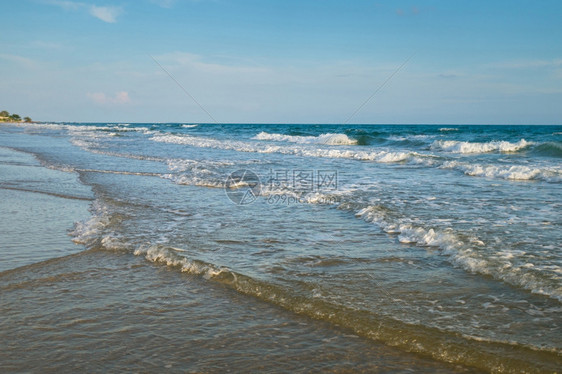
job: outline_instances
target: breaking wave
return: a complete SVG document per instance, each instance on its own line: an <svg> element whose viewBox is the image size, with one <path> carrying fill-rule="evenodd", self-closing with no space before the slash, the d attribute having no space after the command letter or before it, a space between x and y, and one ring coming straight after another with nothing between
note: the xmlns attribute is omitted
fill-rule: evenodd
<svg viewBox="0 0 562 374"><path fill-rule="evenodd" d="M452 263L461 267L467 271L491 276L495 278L531 291L538 294L543 294L558 300L562 302L562 288L548 284L535 275L526 263L518 263L510 260L514 257L496 258L487 256L485 251L480 250L486 247L485 243L475 236L461 236L450 229L440 230L413 225L400 219L394 219L389 216L388 209L383 206L369 206L357 212L356 217L361 218L376 225L387 233L397 235L398 241L405 244L411 243L422 246L439 248L447 255Z"/></svg>
<svg viewBox="0 0 562 374"><path fill-rule="evenodd" d="M296 145L292 146L282 145L272 145L238 141L222 140L184 135L158 134L151 137L151 141L186 145L198 147L231 150L243 152L268 153L276 153L307 157L338 158L342 158L383 163L411 162L432 164L431 155L425 155L415 152L378 150L376 151L363 151L339 149L316 147L312 147L308 145Z"/></svg>
<svg viewBox="0 0 562 374"><path fill-rule="evenodd" d="M520 165L513 165L509 166L499 165L485 165L455 161L447 161L440 167L446 169L454 169L462 171L466 175L472 176L524 181L527 180L541 180L556 183L562 182L562 169L558 167L548 167L539 168Z"/></svg>
<svg viewBox="0 0 562 374"><path fill-rule="evenodd" d="M535 143L522 139L518 142L512 143L505 141L476 142L472 142L451 140L437 140L432 143L430 148L433 150L437 150L454 153L468 154L472 154L496 152L508 153L511 152L517 152L530 146Z"/></svg>
<svg viewBox="0 0 562 374"><path fill-rule="evenodd" d="M302 144L314 144L337 145L357 145L357 140L349 138L348 135L336 133L327 133L316 136L295 136L280 134L262 132L251 139L260 140L273 141L286 142L290 142Z"/></svg>
<svg viewBox="0 0 562 374"><path fill-rule="evenodd" d="M518 355L522 349L528 355L537 355L556 354L547 349L543 350L521 346L514 350L514 343L482 339L451 333L421 324L406 323L394 318L380 314L375 310L365 310L347 305L344 300L335 300L316 296L321 293L316 289L311 292L304 292L294 285L290 287L282 283L272 282L249 276L236 271L228 267L209 263L201 260L185 257L189 250L167 246L146 244L141 246L134 251L135 255L144 257L147 261L162 264L176 269L182 272L222 284L239 292L262 300L299 314L348 328L358 335L383 342L388 345L398 347L407 351L422 353L443 361L464 364L498 371L503 370L514 371L518 369L530 370L532 367L529 363L522 361Z"/></svg>

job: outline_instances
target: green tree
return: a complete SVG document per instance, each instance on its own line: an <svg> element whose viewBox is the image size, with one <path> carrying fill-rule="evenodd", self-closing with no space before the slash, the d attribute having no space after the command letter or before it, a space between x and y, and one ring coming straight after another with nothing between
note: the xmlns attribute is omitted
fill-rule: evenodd
<svg viewBox="0 0 562 374"><path fill-rule="evenodd" d="M21 121L21 117L17 114L12 114L10 117L10 118L12 121L17 122Z"/></svg>
<svg viewBox="0 0 562 374"><path fill-rule="evenodd" d="M9 112L4 110L5 111L1 111L0 113L0 117L8 117L10 116Z"/></svg>
<svg viewBox="0 0 562 374"><path fill-rule="evenodd" d="M30 117L26 116L25 118L24 116L24 120L27 124L28 123L32 122L32 119Z"/></svg>

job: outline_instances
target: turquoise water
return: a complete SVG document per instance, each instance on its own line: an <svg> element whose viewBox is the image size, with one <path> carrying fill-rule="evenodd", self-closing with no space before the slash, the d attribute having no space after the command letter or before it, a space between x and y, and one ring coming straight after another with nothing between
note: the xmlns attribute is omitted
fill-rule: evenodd
<svg viewBox="0 0 562 374"><path fill-rule="evenodd" d="M46 235L39 230L17 235L18 220L5 222L1 281L7 288L5 300L18 300L17 280L35 273L56 274L55 286L77 292L67 280L75 269L78 290L88 290L105 305L124 283L132 287L118 304L132 312L125 318L117 318L99 305L75 311L71 299L54 293L49 301L61 297L57 312L103 330L103 323L93 314L103 314L113 330L132 328L106 338L115 344L140 325L139 310L161 297L165 302L160 311L198 326L208 316L217 326L200 327L210 336L222 336L223 304L241 303L230 311L238 322L227 328L229 339L215 338L196 354L207 364L190 364L169 352L167 360L153 364L188 370L221 370L227 362L236 371L258 370L260 359L237 364L237 350L251 353L255 333L272 328L286 342L263 356L284 365L298 359L304 371L327 369L453 371L555 372L562 362L560 318L562 295L561 270L562 126L447 126L128 124L76 124L69 123L1 126L0 148L1 194L17 193L6 200L16 216L33 215L23 195L34 195L28 204L44 207L40 216L53 223L48 205L61 206L57 232L67 231L66 243L46 244L42 257L30 261L33 244L17 241L23 235L31 243ZM144 329L169 336L168 345L187 344L184 334L173 334L173 324L154 318ZM11 331L28 331L18 316L28 313L16 308L11 309ZM197 288L197 308L189 307L186 294ZM127 360L112 360L103 365L128 368ZM38 295L29 299L31 305L49 304ZM85 335L84 343L92 344L102 337ZM61 258L61 248L81 253ZM337 336L329 346L313 343L330 339ZM57 322L57 333L64 335L65 325ZM23 254L17 259L12 252L19 245ZM9 158L28 158L31 166ZM320 350L326 353L320 365L316 360ZM83 214L83 205L89 206L90 215ZM212 354L226 344L222 355ZM47 341L54 333L43 332Z"/></svg>

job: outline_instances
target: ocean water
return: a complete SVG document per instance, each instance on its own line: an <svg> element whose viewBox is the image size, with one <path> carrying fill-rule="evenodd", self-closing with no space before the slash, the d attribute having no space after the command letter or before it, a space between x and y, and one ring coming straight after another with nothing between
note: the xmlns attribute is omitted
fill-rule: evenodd
<svg viewBox="0 0 562 374"><path fill-rule="evenodd" d="M39 367L52 371L91 368L96 370L249 371L390 371L455 372L478 371L511 372L558 372L562 366L562 126L313 125L207 124L112 124L45 123L0 126L0 193L2 200L0 243L1 340L0 363L10 371L24 371Z"/></svg>

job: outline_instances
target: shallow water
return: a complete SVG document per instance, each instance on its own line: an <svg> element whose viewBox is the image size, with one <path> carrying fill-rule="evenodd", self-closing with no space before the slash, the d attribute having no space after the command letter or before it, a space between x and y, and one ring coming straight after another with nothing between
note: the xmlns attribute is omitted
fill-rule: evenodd
<svg viewBox="0 0 562 374"><path fill-rule="evenodd" d="M141 258L124 253L107 253L95 249L75 255L1 273L2 313L0 351L3 372L74 372L79 369L94 372L120 371L221 372L244 372L257 371L274 372L347 371L370 372L378 370L401 371L409 367L424 372L467 372L463 368L438 363L377 344L354 335L351 331L335 328L329 324L292 314L255 299L243 296L230 289L159 266L152 266Z"/></svg>
<svg viewBox="0 0 562 374"><path fill-rule="evenodd" d="M330 369L462 371L468 368L510 372L557 371L562 362L560 320L562 292L560 239L562 182L560 127L466 126L375 126L122 124L39 124L1 127L0 158L2 193L16 193L6 200L12 207L31 193L30 205L40 207L34 227L47 228L54 238L72 228L67 241L32 245L48 234L31 231L18 247L16 221L6 221L5 248L19 248L24 262L3 260L1 277L3 290L2 308L11 316L7 335L22 333L7 350L33 345L30 336L36 334L49 345L32 349L37 359L57 353L53 370L78 360L72 356L89 352L102 369L171 367L180 370L326 370ZM114 353L98 346L106 341L111 348L130 340L136 354L126 359L126 345ZM70 247L82 253L21 268L25 264L64 255L55 251ZM163 306L147 322L142 311L160 302ZM14 371L28 360L10 359ZM32 153L38 160L16 153L13 149ZM34 213L22 205L23 220ZM33 262L32 247L43 255ZM157 342L149 350L147 335ZM29 322L35 319L42 321L35 329ZM182 347L164 352L163 346ZM90 218L82 209L90 205ZM57 221L49 212L61 214Z"/></svg>
<svg viewBox="0 0 562 374"><path fill-rule="evenodd" d="M67 233L74 223L83 219L88 215L88 206L93 197L89 188L78 183L76 175L45 168L31 155L0 147L0 199L1 203L0 220L0 245L1 249L0 264L0 271L38 262L55 257L65 256L83 249L70 242Z"/></svg>

